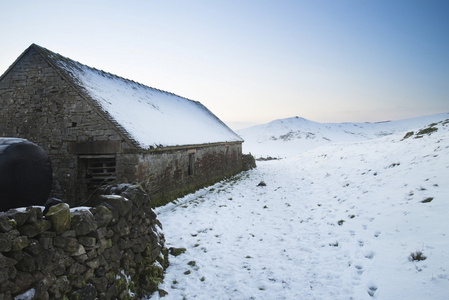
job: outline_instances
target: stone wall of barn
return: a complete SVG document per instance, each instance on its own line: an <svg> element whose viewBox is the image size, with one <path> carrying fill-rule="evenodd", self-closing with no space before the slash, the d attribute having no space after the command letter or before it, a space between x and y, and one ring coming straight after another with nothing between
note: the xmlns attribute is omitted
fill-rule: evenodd
<svg viewBox="0 0 449 300"><path fill-rule="evenodd" d="M242 167L242 143L216 144L203 146L196 148L174 148L167 150L160 150L143 151L133 148L131 141L98 111L97 107L79 95L73 87L76 83L66 81L43 57L38 51L31 47L22 55L10 70L1 77L0 84L0 136L24 138L41 146L51 158L54 182L51 195L61 199L72 206L83 204L95 193L86 187L86 165L93 156L110 157L114 160L116 169L112 176L119 182L139 183L144 186L152 198L155 205L165 203L196 189L215 182L240 171Z"/></svg>
<svg viewBox="0 0 449 300"><path fill-rule="evenodd" d="M202 187L212 184L228 176L234 175L242 170L242 143L230 143L228 144L218 144L194 148L174 149L165 151L134 155L121 154L117 159L118 164L122 168L117 170L125 180L136 181L143 185L151 196L153 205L159 206Z"/></svg>
<svg viewBox="0 0 449 300"><path fill-rule="evenodd" d="M77 156L70 153L70 144L94 141L111 141L119 143L120 148L125 149L129 147L120 134L84 99L68 84L54 68L50 66L35 49L30 48L14 66L11 70L5 74L0 82L0 137L18 137L27 139L41 146L51 158L54 176L53 195L66 201L74 201L78 197L79 187L75 182L77 178Z"/></svg>
<svg viewBox="0 0 449 300"><path fill-rule="evenodd" d="M156 291L158 283L162 281L164 268L168 266L167 251L164 247L164 238L160 224L151 208L147 195L138 186L121 185L107 188L108 195L102 197L96 206L71 208L64 202L51 207L44 215L41 207L31 207L0 212L0 299L32 299L139 299Z"/></svg>

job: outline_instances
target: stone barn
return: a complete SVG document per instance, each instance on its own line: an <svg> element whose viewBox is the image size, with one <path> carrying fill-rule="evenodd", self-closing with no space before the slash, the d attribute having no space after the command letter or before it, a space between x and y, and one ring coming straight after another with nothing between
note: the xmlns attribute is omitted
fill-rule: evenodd
<svg viewBox="0 0 449 300"><path fill-rule="evenodd" d="M153 205L160 205L201 187L217 182L225 177L238 173L242 167L242 139L200 103L89 67L39 46L34 44L25 50L0 78L0 136L25 138L41 146L50 155L53 171L53 181L52 196L60 198L71 205L82 205L102 185L113 182L141 184L153 200Z"/></svg>

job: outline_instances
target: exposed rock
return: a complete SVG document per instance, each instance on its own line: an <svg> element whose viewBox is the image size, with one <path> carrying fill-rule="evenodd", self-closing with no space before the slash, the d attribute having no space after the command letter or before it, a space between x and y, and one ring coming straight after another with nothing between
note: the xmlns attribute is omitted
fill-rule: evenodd
<svg viewBox="0 0 449 300"><path fill-rule="evenodd" d="M173 247L169 248L169 254L173 256L178 256L186 252L186 248L176 248Z"/></svg>
<svg viewBox="0 0 449 300"><path fill-rule="evenodd" d="M242 157L242 170L245 171L247 171L256 168L256 161L254 157L250 154L243 154Z"/></svg>

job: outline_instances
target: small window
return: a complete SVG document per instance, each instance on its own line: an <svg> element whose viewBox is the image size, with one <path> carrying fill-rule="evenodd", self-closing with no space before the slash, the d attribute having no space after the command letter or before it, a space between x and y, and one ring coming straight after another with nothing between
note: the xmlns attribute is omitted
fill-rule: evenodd
<svg viewBox="0 0 449 300"><path fill-rule="evenodd" d="M115 157L105 156L100 156L96 157L90 157L86 159L85 177L88 190L93 190L100 186L110 183L116 179L116 161Z"/></svg>
<svg viewBox="0 0 449 300"><path fill-rule="evenodd" d="M189 160L188 175L194 175L194 171L195 153L190 153L189 156Z"/></svg>

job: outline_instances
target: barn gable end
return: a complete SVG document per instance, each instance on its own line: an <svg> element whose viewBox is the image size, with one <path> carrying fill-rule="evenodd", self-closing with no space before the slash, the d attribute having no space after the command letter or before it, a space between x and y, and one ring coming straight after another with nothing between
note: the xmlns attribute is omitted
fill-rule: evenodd
<svg viewBox="0 0 449 300"><path fill-rule="evenodd" d="M70 149L78 143L94 144L98 143L109 144L114 144L115 151L108 154L115 154L117 149L134 147L126 141L117 129L112 126L93 106L90 102L85 100L73 86L55 69L35 47L31 45L19 58L0 79L0 135L6 137L11 136L25 138L41 146L51 157L55 181L53 188L57 196L62 197L66 194L73 195L76 190L73 181L77 176L77 157L70 153Z"/></svg>

